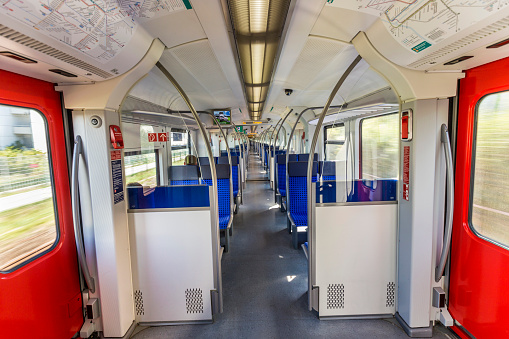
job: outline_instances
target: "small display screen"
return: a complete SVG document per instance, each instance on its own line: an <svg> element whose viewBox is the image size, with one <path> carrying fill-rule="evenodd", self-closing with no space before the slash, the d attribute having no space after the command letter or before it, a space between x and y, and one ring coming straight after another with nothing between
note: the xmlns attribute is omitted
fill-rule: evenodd
<svg viewBox="0 0 509 339"><path fill-rule="evenodd" d="M215 110L214 112L214 116L217 120L219 124L230 124L231 120L231 112L228 110Z"/></svg>

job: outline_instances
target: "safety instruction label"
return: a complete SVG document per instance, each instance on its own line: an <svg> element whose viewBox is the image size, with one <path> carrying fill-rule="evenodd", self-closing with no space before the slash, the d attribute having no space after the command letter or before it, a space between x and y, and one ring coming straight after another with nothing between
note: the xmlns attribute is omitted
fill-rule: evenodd
<svg viewBox="0 0 509 339"><path fill-rule="evenodd" d="M410 146L404 146L404 150L403 169L403 190L402 195L403 193L403 199L409 201L409 179L410 159Z"/></svg>
<svg viewBox="0 0 509 339"><path fill-rule="evenodd" d="M124 200L124 195L123 184L121 152L120 150L111 151L111 159L112 177L112 181L114 200L114 205Z"/></svg>

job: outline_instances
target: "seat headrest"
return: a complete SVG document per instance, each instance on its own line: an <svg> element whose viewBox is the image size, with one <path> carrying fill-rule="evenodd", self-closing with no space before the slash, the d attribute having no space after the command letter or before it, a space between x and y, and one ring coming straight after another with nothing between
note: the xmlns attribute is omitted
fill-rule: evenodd
<svg viewBox="0 0 509 339"><path fill-rule="evenodd" d="M168 169L168 176L170 181L175 180L195 180L199 179L200 175L198 166L192 165L185 165L183 166L170 166Z"/></svg>
<svg viewBox="0 0 509 339"><path fill-rule="evenodd" d="M288 175L291 177L306 177L307 175L307 171L308 163L306 162L298 161L288 162ZM317 168L318 166L317 162L313 162L312 175L316 176L317 172Z"/></svg>
<svg viewBox="0 0 509 339"><path fill-rule="evenodd" d="M229 164L216 164L216 171L218 179L229 179L230 177L230 168ZM210 171L210 166L206 165L208 166L203 166L201 167L202 177L204 179L212 179L211 170Z"/></svg>

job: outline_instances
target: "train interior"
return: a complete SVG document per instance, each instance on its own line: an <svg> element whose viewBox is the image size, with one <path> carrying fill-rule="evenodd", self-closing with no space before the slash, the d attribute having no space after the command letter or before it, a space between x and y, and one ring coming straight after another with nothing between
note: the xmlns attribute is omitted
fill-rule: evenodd
<svg viewBox="0 0 509 339"><path fill-rule="evenodd" d="M509 129L509 1L466 0L254 0L76 1L6 0L0 10L0 338L286 338L290 337L395 338L509 338L509 298L505 294L509 281L509 196L507 189Z"/></svg>

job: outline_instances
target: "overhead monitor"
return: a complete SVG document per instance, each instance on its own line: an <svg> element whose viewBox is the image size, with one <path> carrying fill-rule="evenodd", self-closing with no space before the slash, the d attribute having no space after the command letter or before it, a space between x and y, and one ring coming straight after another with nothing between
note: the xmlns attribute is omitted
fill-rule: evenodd
<svg viewBox="0 0 509 339"><path fill-rule="evenodd" d="M217 120L219 124L228 124L228 126L231 122L231 111L229 110L214 110L213 112L214 116Z"/></svg>

